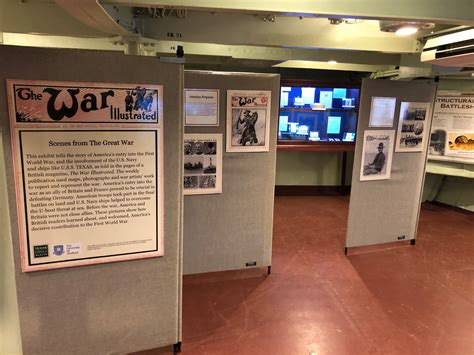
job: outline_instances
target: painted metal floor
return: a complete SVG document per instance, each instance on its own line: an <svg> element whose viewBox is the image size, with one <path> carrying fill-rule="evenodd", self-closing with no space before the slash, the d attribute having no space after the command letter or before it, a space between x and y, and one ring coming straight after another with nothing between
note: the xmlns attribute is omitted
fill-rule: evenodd
<svg viewBox="0 0 474 355"><path fill-rule="evenodd" d="M257 269L188 276L184 277L183 304L183 335L182 354L308 355L313 354L430 354L455 355L474 354L474 216L431 205L422 208L418 237L416 247L405 243L381 247L351 250L347 257L343 255L348 204L348 197L276 197L275 208L272 275L267 276L266 269ZM167 353L163 348L138 353L144 355Z"/></svg>

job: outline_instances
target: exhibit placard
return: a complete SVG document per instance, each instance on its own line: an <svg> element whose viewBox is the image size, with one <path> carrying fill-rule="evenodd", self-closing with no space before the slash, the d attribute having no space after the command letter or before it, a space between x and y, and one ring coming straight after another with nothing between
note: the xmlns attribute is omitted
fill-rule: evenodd
<svg viewBox="0 0 474 355"><path fill-rule="evenodd" d="M426 138L427 132L429 126L428 121L426 118L429 110L430 104L425 102L402 102L400 106L400 111L398 128L397 139L395 150L397 152L419 152L423 151L423 143Z"/></svg>
<svg viewBox="0 0 474 355"><path fill-rule="evenodd" d="M184 89L184 96L185 102L184 104L185 120L185 125L190 126L219 126L219 90L201 89Z"/></svg>
<svg viewBox="0 0 474 355"><path fill-rule="evenodd" d="M396 103L396 97L371 97L371 104L369 122L369 127L393 127L393 123L395 111Z"/></svg>
<svg viewBox="0 0 474 355"><path fill-rule="evenodd" d="M7 80L17 202L22 268L23 272L162 256L163 252L162 121L162 87L153 85L101 83L26 81Z"/></svg>
<svg viewBox="0 0 474 355"><path fill-rule="evenodd" d="M271 91L227 90L227 129L226 152L269 152L269 146Z"/></svg>
<svg viewBox="0 0 474 355"><path fill-rule="evenodd" d="M208 194L222 193L222 134L185 134L184 139L184 175L183 190L185 195Z"/></svg>
<svg viewBox="0 0 474 355"><path fill-rule="evenodd" d="M474 164L474 93L445 92L441 91L437 96L434 107L432 128L431 129L431 136L428 159Z"/></svg>

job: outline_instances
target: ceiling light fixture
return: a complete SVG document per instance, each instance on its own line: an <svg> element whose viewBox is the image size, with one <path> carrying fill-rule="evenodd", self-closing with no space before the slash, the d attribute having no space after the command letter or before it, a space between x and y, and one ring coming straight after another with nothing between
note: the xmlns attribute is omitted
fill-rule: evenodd
<svg viewBox="0 0 474 355"><path fill-rule="evenodd" d="M417 27L409 26L404 26L396 30L395 34L398 36L408 36L414 34L418 32L418 28Z"/></svg>

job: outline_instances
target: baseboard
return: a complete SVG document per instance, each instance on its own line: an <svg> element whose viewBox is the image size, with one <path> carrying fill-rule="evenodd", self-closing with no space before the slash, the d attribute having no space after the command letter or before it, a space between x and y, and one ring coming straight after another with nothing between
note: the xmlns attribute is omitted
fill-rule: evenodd
<svg viewBox="0 0 474 355"><path fill-rule="evenodd" d="M275 185L275 196L310 196L325 195L329 196L344 195L350 195L350 186L323 186L301 185Z"/></svg>
<svg viewBox="0 0 474 355"><path fill-rule="evenodd" d="M474 214L474 212L460 207L454 206L444 203L436 201L425 201L424 203L423 201L423 206L426 206L430 204L436 206L446 208L463 214L472 215Z"/></svg>

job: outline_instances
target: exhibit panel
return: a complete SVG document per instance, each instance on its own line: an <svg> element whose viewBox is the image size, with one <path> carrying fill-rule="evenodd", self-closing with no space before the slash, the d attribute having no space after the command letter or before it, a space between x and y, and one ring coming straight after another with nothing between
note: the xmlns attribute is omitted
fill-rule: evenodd
<svg viewBox="0 0 474 355"><path fill-rule="evenodd" d="M224 148L222 159L222 189L220 194L184 196L184 237L183 256L184 273L188 274L271 266L271 252L272 238L276 153L276 145L278 118L279 75L240 73L185 71L185 85L186 89L207 90L220 90L219 109L219 126L213 127L199 126L185 126L186 134L222 134L224 140L233 136L225 130L230 119L243 121L239 135L243 135L245 128L252 124L258 114L256 126L263 115L258 112L261 108L242 109L239 117L227 116L228 91L255 95L257 101L268 97L269 101L266 112L270 111L270 117L265 116L265 123L269 124L268 147L268 151L258 151L248 142L237 151L227 152Z"/></svg>
<svg viewBox="0 0 474 355"><path fill-rule="evenodd" d="M363 83L357 135L346 241L346 247L352 247L415 239L416 235L426 163L428 141L434 100L436 92L436 84L430 81L402 82L364 79Z"/></svg>
<svg viewBox="0 0 474 355"><path fill-rule="evenodd" d="M175 344L181 340L182 220L182 155L180 149L183 136L182 106L183 72L181 65L159 63L156 59L98 52L25 48L0 46L0 82L0 114L8 191L8 204L17 208L10 208L10 219L22 347L25 354L59 354L124 353ZM10 94L10 123L7 107L7 90Z"/></svg>

